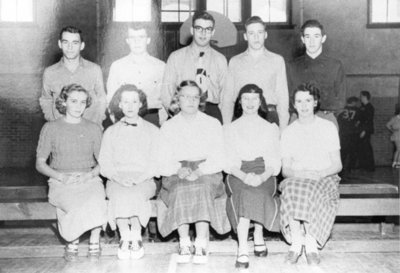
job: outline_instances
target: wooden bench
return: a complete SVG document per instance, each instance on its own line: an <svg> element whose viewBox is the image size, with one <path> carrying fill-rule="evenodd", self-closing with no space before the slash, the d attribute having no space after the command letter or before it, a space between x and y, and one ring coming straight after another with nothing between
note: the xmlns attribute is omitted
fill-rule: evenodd
<svg viewBox="0 0 400 273"><path fill-rule="evenodd" d="M339 188L341 199L337 216L400 216L400 205L398 195L398 187L390 184L342 184ZM54 207L47 202L47 186L28 186L26 187L0 187L0 221L40 220L56 220L56 213ZM157 201L152 200L152 217L157 217ZM391 197L378 197L383 195L388 195ZM352 197L348 198L342 198L347 195ZM370 195L376 196L372 199ZM22 197L23 201L16 201L21 199ZM384 230L382 225L382 231Z"/></svg>

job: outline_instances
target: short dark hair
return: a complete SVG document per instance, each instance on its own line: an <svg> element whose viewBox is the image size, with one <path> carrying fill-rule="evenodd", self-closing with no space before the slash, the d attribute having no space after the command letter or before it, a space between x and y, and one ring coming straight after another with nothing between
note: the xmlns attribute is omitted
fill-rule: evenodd
<svg viewBox="0 0 400 273"><path fill-rule="evenodd" d="M142 104L141 108L139 110L138 115L142 117L147 114L148 109L147 106L147 97L145 93L140 89L136 87L136 85L131 84L127 84L119 87L114 94L110 102L109 107L111 114L113 114L116 122L120 120L120 119L124 117L124 114L122 110L119 105L121 101L122 94L125 92L137 92L139 96L139 99Z"/></svg>
<svg viewBox="0 0 400 273"><path fill-rule="evenodd" d="M243 109L241 105L241 98L243 94L247 93L251 93L258 94L260 99L261 104L258 110L258 115L266 120L271 122L268 118L268 109L266 101L263 95L263 91L261 88L254 84L247 84L240 89L239 93L235 102L234 109L234 113L233 120L235 120L242 116L243 112Z"/></svg>
<svg viewBox="0 0 400 273"><path fill-rule="evenodd" d="M266 25L265 22L258 16L253 16L249 18L245 21L244 26L246 31L247 29L247 27L252 24L258 23L264 26L264 30Z"/></svg>
<svg viewBox="0 0 400 273"><path fill-rule="evenodd" d="M304 32L306 28L319 28L321 30L321 34L324 35L325 35L325 31L323 26L318 20L312 19L311 20L307 20L301 27L301 35L304 36Z"/></svg>
<svg viewBox="0 0 400 273"><path fill-rule="evenodd" d="M63 87L59 95L56 99L55 104L56 108L60 113L61 114L65 115L66 113L66 108L65 103L72 92L81 92L86 94L87 95L86 104L86 108L90 107L92 103L92 98L87 90L80 85L73 83L74 84L70 84Z"/></svg>
<svg viewBox="0 0 400 273"><path fill-rule="evenodd" d="M136 22L131 22L133 23L129 23L126 28L126 33L128 33L129 29L135 30L139 30L143 29L145 30L148 37L152 34L152 25L148 24L150 23Z"/></svg>
<svg viewBox="0 0 400 273"><path fill-rule="evenodd" d="M207 97L207 93L202 93L202 91L200 87L195 81L191 80L183 80L177 88L176 92L175 93L171 100L170 106L168 107L168 111L170 115L175 115L180 112L179 100L179 96L181 91L183 88L188 86L190 87L194 87L198 89L200 98L199 106L199 110L203 112L205 110L205 106Z"/></svg>
<svg viewBox="0 0 400 273"><path fill-rule="evenodd" d="M317 104L314 108L314 113L316 113L320 108L320 91L315 85L313 82L306 82L308 83L303 83L297 86L293 93L293 98L292 96L293 104L294 106L295 104L295 97L298 92L309 92L309 94L313 97L316 102L317 100Z"/></svg>
<svg viewBox="0 0 400 273"><path fill-rule="evenodd" d="M348 98L347 98L346 102L347 104L358 103L359 99L357 97L353 96L352 96Z"/></svg>
<svg viewBox="0 0 400 273"><path fill-rule="evenodd" d="M62 39L62 35L64 32L75 33L79 34L81 42L84 42L83 35L82 36L82 31L76 27L74 26L67 26L63 28L62 28L59 34L59 38L60 42Z"/></svg>
<svg viewBox="0 0 400 273"><path fill-rule="evenodd" d="M369 102L370 98L371 100L371 95L369 91L364 90L360 92L360 96L363 96L367 98Z"/></svg>
<svg viewBox="0 0 400 273"><path fill-rule="evenodd" d="M205 20L212 21L213 25L214 28L215 26L215 20L213 16L209 13L205 11L196 11L193 16L192 19L192 26L194 26L196 20L201 19Z"/></svg>

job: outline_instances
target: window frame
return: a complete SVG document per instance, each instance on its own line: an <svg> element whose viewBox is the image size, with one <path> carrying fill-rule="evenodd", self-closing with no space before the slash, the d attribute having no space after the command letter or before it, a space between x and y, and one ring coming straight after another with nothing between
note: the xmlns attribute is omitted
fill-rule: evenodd
<svg viewBox="0 0 400 273"><path fill-rule="evenodd" d="M277 22L274 23L266 22L266 29L293 29L295 26L292 21L292 0L287 0L286 12L289 19L285 23ZM241 21L237 22L232 22L238 30L244 30L244 23L247 18L251 17L251 0L241 0ZM160 23L167 29L173 29L182 24L184 22L161 22L161 0L157 0L159 9ZM207 0L196 0L196 10L207 10Z"/></svg>
<svg viewBox="0 0 400 273"><path fill-rule="evenodd" d="M367 28L371 29L375 29L394 28L400 28L400 21L398 22L387 22L389 23L383 22L372 22L372 0L368 0L367 5Z"/></svg>
<svg viewBox="0 0 400 273"><path fill-rule="evenodd" d="M16 22L10 21L2 21L0 17L0 28L20 27L24 27L29 28L34 27L34 28L38 26L37 23L37 0L32 0L32 21L28 22L29 21L14 21ZM1 11L1 3L0 5L0 13Z"/></svg>

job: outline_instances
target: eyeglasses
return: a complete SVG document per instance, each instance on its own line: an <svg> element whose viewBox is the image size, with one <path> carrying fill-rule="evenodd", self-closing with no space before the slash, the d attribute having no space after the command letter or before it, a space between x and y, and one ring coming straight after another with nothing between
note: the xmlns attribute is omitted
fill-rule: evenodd
<svg viewBox="0 0 400 273"><path fill-rule="evenodd" d="M211 34L214 29L213 27L208 27L204 28L200 26L195 26L193 27L195 31L201 33L205 32L207 34Z"/></svg>
<svg viewBox="0 0 400 273"><path fill-rule="evenodd" d="M196 101L200 100L200 96L193 96L183 95L179 95L179 97L183 98L188 101Z"/></svg>

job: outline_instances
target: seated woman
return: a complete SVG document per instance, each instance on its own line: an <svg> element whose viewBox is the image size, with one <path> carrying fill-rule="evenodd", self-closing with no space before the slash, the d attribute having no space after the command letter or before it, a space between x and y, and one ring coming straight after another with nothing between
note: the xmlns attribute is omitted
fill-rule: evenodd
<svg viewBox="0 0 400 273"><path fill-rule="evenodd" d="M201 97L201 90L195 81L182 81L176 93L181 111L175 116L163 124L160 134L159 157L160 173L164 176L160 193L161 205L166 207L165 213L157 218L161 235L166 236L176 229L178 229L180 244L177 262L182 263L190 262L192 251L192 245L189 235L189 223L195 223L197 237L194 244L195 249L193 263L207 263L207 252L209 225L213 227L215 231L221 234L229 232L230 228L225 209L226 195L221 172L224 164L223 135L222 127L218 120L199 111L199 105L204 106L205 97Z"/></svg>
<svg viewBox="0 0 400 273"><path fill-rule="evenodd" d="M302 253L303 243L305 243L306 256L308 264L318 264L321 260L317 249L323 247L329 237L337 211L339 202L338 186L340 179L338 175L342 168L340 156L340 148L338 132L334 124L315 115L315 111L319 98L319 90L311 84L301 84L294 92L294 106L298 114L299 118L287 127L283 132L281 138L282 174L286 179L280 184L281 196L281 231L291 246L285 261L294 264Z"/></svg>
<svg viewBox="0 0 400 273"><path fill-rule="evenodd" d="M108 215L111 228L115 230L117 224L121 237L117 255L119 259L140 259L144 254L141 233L141 228L146 226L151 215L151 205L150 200L155 194L156 186L152 177L157 176L156 158L155 154L159 130L156 126L145 120L141 117L147 112L147 102L145 93L133 85L123 85L116 92L111 100L109 108L117 122L106 130L103 137L99 158L101 174L107 178L106 194L109 200L108 205Z"/></svg>
<svg viewBox="0 0 400 273"><path fill-rule="evenodd" d="M274 199L277 189L275 176L280 172L281 164L279 149L279 127L266 121L267 108L262 89L252 83L241 88L235 104L235 113L239 118L225 127L225 148L227 158L225 172L229 174L226 181L228 192L227 212L231 225L238 234L238 255L235 266L239 268L248 268L249 264L248 245L247 241L250 221L254 221L254 255L259 256L267 256L267 248L264 241L263 232L264 227L269 230L279 231L279 220L276 222L279 211L277 200Z"/></svg>
<svg viewBox="0 0 400 273"><path fill-rule="evenodd" d="M106 203L103 183L99 175L99 167L97 162L103 130L96 124L81 117L91 103L91 98L84 88L76 84L64 86L56 102L56 108L64 116L54 121L48 122L42 128L37 149L36 169L41 173L49 177L49 202L56 207L59 232L63 238L68 242L65 249L65 260L70 261L77 260L79 238L85 231L91 230L88 257L98 259L101 253L99 242L101 226L106 224L107 220L106 213Z"/></svg>

